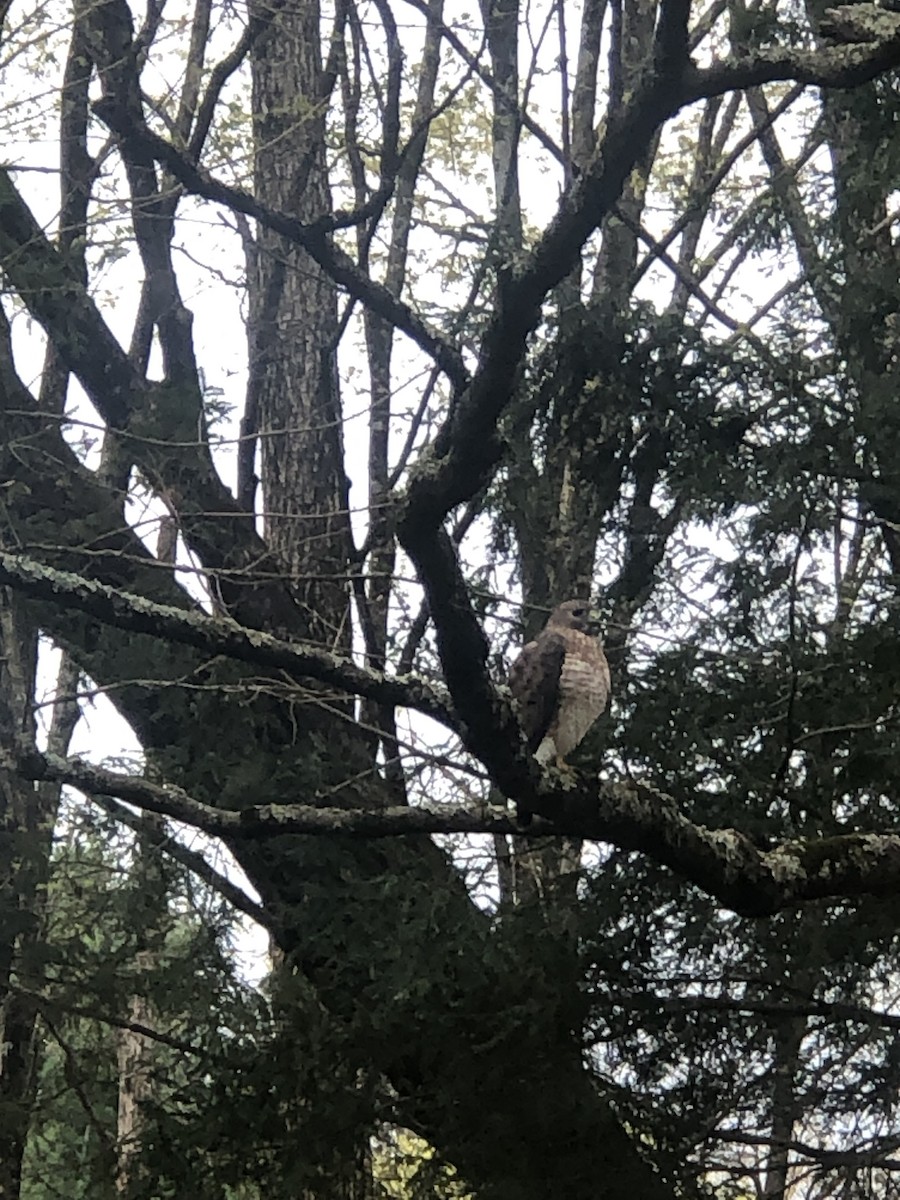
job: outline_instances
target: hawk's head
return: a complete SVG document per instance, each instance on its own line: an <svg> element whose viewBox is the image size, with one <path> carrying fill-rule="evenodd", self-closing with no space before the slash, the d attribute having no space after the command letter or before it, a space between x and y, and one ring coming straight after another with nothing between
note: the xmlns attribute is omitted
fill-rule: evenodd
<svg viewBox="0 0 900 1200"><path fill-rule="evenodd" d="M589 600L579 599L572 599L557 606L552 613L547 624L547 628L558 628L572 629L585 634L595 635L599 632L600 614L592 605Z"/></svg>

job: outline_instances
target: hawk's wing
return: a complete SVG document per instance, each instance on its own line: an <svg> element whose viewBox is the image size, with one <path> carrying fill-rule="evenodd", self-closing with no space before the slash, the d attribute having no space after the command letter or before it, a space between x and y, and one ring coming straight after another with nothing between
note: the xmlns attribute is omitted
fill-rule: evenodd
<svg viewBox="0 0 900 1200"><path fill-rule="evenodd" d="M517 708L520 723L532 754L537 750L557 713L559 704L559 683L566 652L566 641L556 632L544 629L535 641L526 644L511 666L509 677L509 686Z"/></svg>

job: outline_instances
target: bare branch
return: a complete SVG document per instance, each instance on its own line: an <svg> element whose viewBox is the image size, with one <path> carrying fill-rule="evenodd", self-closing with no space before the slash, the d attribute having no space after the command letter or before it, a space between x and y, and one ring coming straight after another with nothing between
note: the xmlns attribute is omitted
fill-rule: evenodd
<svg viewBox="0 0 900 1200"><path fill-rule="evenodd" d="M282 640L261 631L246 628L227 618L213 618L199 612L186 612L89 580L73 573L55 570L27 557L0 552L0 582L38 600L81 611L105 624L190 646L206 652L315 679L349 692L390 704L418 709L453 730L460 726L446 699L425 681L412 677L390 678L324 651Z"/></svg>
<svg viewBox="0 0 900 1200"><path fill-rule="evenodd" d="M564 164L564 153L552 138L528 113L524 108L520 108L516 95L510 96L486 68L482 67L479 54L469 51L451 25L439 22L437 26L443 38L450 44L465 63L471 72L477 76L493 95L536 139L558 162ZM427 0L406 0L409 4L425 16L430 17Z"/></svg>
<svg viewBox="0 0 900 1200"><path fill-rule="evenodd" d="M840 1001L813 1000L807 1001L759 1001L747 998L740 999L729 996L663 996L653 993L619 998L617 1003L625 1008L678 1015L697 1012L751 1014L765 1017L775 1021L793 1021L800 1017L819 1017L829 1022L841 1022L856 1023L876 1028L900 1030L900 1015Z"/></svg>
<svg viewBox="0 0 900 1200"><path fill-rule="evenodd" d="M195 160L199 159L215 114L215 109L224 86L232 74L240 67L259 33L264 26L263 22L258 16L254 16L245 28L240 38L228 55L219 61L211 72L207 88L197 108L196 120L188 147L189 156ZM270 11L276 5L270 4Z"/></svg>
<svg viewBox="0 0 900 1200"><path fill-rule="evenodd" d="M611 842L624 850L638 850L671 869L739 913L761 917L814 900L863 895L894 896L900 886L900 834L852 834L811 841L789 841L764 851L740 831L695 825L680 813L670 796L638 783L599 782L584 775L544 790L536 805L544 817L523 828L507 810L483 804L477 810L435 806L352 809L303 804L254 805L237 812L223 811L195 800L179 787L110 771L78 760L60 758L25 747L18 751L0 750L0 765L30 779L70 785L85 793L111 795L227 839L243 840L292 834L372 837L459 832L545 836L550 832Z"/></svg>
<svg viewBox="0 0 900 1200"><path fill-rule="evenodd" d="M40 1009L45 1018L69 1014L95 1020L112 1027L131 1031L183 1053L213 1058L205 1048L196 1046L182 1039L163 1032L154 1030L141 1023L130 1021L108 1013L99 1011L87 1006L76 1006L12 984L11 990L22 996L26 997Z"/></svg>
<svg viewBox="0 0 900 1200"><path fill-rule="evenodd" d="M456 387L466 386L468 374L459 352L447 343L404 303L391 294L389 290L360 271L347 254L330 240L329 234L342 223L337 216L324 216L316 223L306 224L291 216L272 210L241 189L228 186L194 165L190 158L145 126L134 121L129 113L114 104L98 102L94 110L136 155L161 162L188 192L222 204L257 220L290 241L303 247L337 284L403 332L437 363Z"/></svg>
<svg viewBox="0 0 900 1200"><path fill-rule="evenodd" d="M130 808L109 796L94 792L91 797L111 818L141 834L154 847L183 866L234 907L268 930L275 930L275 920L262 905L253 901L243 890L214 867L203 854L179 841L165 824L159 814L136 813ZM155 818L148 826L149 816Z"/></svg>

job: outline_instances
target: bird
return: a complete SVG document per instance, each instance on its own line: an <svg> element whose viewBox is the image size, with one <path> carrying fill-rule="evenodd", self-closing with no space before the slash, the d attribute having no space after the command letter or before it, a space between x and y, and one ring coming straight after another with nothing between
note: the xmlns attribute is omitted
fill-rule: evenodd
<svg viewBox="0 0 900 1200"><path fill-rule="evenodd" d="M553 763L560 770L568 770L567 757L580 743L607 706L611 689L609 668L602 644L597 636L598 614L588 600L572 599L558 605L537 637L523 647L510 668L508 681L520 724L531 752L543 766Z"/></svg>

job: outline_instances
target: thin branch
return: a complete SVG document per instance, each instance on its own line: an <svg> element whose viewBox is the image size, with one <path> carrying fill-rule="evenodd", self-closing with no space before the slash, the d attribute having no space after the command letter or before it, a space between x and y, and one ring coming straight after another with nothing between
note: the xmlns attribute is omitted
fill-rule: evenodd
<svg viewBox="0 0 900 1200"><path fill-rule="evenodd" d="M843 1002L818 1001L788 1002L758 1001L721 996L663 996L650 994L643 996L617 999L617 1007L678 1015L696 1012L751 1014L762 1016L778 1021L784 1020L791 1021L801 1017L817 1017L832 1022L852 1022L876 1028L900 1030L900 1014L890 1013Z"/></svg>
<svg viewBox="0 0 900 1200"><path fill-rule="evenodd" d="M70 1015L97 1021L112 1027L133 1032L183 1053L213 1058L225 1061L224 1056L213 1056L206 1048L194 1045L178 1037L154 1030L147 1026L137 1022L129 1021L101 1011L97 1011L87 1006L73 1005L12 984L10 990L32 1002L41 1012L50 1027L51 1014L55 1016ZM57 1032L53 1029L54 1037Z"/></svg>
<svg viewBox="0 0 900 1200"><path fill-rule="evenodd" d="M437 26L443 38L455 49L470 71L476 75L501 105L522 124L559 163L564 164L566 155L551 137L519 104L515 95L510 96L480 62L480 52L474 53L468 50L452 26L440 22ZM428 0L406 0L409 4L425 16L430 17Z"/></svg>
<svg viewBox="0 0 900 1200"><path fill-rule="evenodd" d="M900 1145L900 1141L894 1136L883 1139L873 1139L869 1145L858 1149L853 1147L835 1150L815 1146L795 1139L783 1140L766 1135L726 1129L710 1131L709 1136L721 1141L745 1145L782 1146L827 1168L878 1166L891 1170L900 1170L900 1160L885 1158L886 1154L896 1151Z"/></svg>
<svg viewBox="0 0 900 1200"><path fill-rule="evenodd" d="M705 206L746 150L758 140L761 130L753 127L733 147L706 181L702 193L692 198L692 202L657 244L662 249L668 249L678 236L688 228L695 219L698 208ZM804 86L797 86L789 91L769 114L769 125L787 111L804 92ZM653 255L647 255L637 267L630 280L629 287L633 291L655 259ZM729 131L732 121L725 121L723 125L723 133ZM716 258L721 257L722 250L713 254Z"/></svg>
<svg viewBox="0 0 900 1200"><path fill-rule="evenodd" d="M98 1116L84 1086L78 1066L78 1059L70 1044L62 1035L51 1015L52 1009L42 998L21 988L10 985L10 990L21 997L26 998L40 1010L44 1023L63 1054L63 1074L66 1082L73 1092L101 1145L111 1148L112 1140L105 1124Z"/></svg>
<svg viewBox="0 0 900 1200"><path fill-rule="evenodd" d="M91 799L113 819L146 837L151 845L186 868L233 907L248 916L259 925L271 931L275 928L274 920L262 905L256 903L242 889L214 867L201 852L192 849L177 839L171 830L167 828L158 814L136 813L114 798L98 793L91 793ZM158 817L158 824L155 820L148 826L148 816Z"/></svg>
<svg viewBox="0 0 900 1200"><path fill-rule="evenodd" d="M188 155L195 161L199 158L211 126L222 89L229 78L241 65L257 37L265 26L265 22L258 16L254 16L249 22L235 46L213 69L205 92L199 104L196 120L188 147ZM267 11L270 15L281 5L277 0L269 0Z"/></svg>
<svg viewBox="0 0 900 1200"><path fill-rule="evenodd" d="M403 332L437 363L456 387L464 387L468 380L468 372L458 351L446 342L406 304L391 294L389 290L360 271L347 253L333 243L329 234L342 223L336 217L324 216L314 223L306 224L291 216L271 209L240 188L229 186L199 168L183 153L137 121L123 108L107 102L96 102L95 111L131 148L131 154L162 163L189 193L204 197L257 220L293 243L302 246L337 284Z"/></svg>

